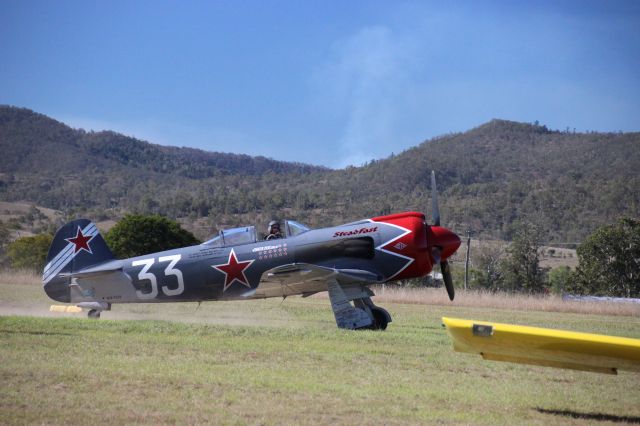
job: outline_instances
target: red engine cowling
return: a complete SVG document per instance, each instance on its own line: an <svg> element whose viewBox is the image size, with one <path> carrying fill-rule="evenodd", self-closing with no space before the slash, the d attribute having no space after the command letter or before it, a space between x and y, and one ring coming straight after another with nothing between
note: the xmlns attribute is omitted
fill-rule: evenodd
<svg viewBox="0 0 640 426"><path fill-rule="evenodd" d="M453 232L446 228L438 226L427 226L427 239L429 247L429 251L433 254L433 248L435 247L439 248L441 260L445 260L454 254L460 246L461 242L460 238Z"/></svg>
<svg viewBox="0 0 640 426"><path fill-rule="evenodd" d="M427 240L427 227L424 214L417 212L407 212L390 215L371 218L376 222L382 222L390 224L405 230L406 232L398 238L391 240L381 247L384 250L413 261L395 275L392 279L405 279L425 276L432 270L433 262Z"/></svg>

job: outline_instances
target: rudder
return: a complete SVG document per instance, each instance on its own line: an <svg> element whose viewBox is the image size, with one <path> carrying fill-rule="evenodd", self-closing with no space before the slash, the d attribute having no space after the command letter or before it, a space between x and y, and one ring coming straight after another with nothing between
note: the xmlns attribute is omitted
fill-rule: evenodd
<svg viewBox="0 0 640 426"><path fill-rule="evenodd" d="M52 299L64 302L69 302L69 277L60 277L61 273L74 272L115 259L111 251L100 234L95 224L86 219L79 219L68 223L59 229L55 235L47 256L47 263L44 269L42 278L45 291Z"/></svg>

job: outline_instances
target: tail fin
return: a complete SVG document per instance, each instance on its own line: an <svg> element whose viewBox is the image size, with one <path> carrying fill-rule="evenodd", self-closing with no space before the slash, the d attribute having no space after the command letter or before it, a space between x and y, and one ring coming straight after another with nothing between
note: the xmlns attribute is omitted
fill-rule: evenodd
<svg viewBox="0 0 640 426"><path fill-rule="evenodd" d="M100 264L115 258L100 234L95 224L86 219L79 219L68 223L57 231L48 252L47 261L42 278L45 291L52 299L67 303L70 299L69 292L70 279L67 273L64 278L59 274L72 272Z"/></svg>

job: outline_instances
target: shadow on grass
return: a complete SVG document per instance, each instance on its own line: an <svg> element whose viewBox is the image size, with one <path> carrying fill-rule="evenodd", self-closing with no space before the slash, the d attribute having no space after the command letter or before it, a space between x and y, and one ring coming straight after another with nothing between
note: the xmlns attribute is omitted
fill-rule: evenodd
<svg viewBox="0 0 640 426"><path fill-rule="evenodd" d="M74 336L74 334L72 333L55 332L37 331L26 331L4 330L0 330L0 335L1 333L14 334L26 334L31 335L64 336Z"/></svg>
<svg viewBox="0 0 640 426"><path fill-rule="evenodd" d="M580 419L602 421L608 421L622 423L640 424L640 417L634 416L622 416L600 413L585 413L568 410L560 410L538 408L535 410L541 413L574 418L575 419Z"/></svg>

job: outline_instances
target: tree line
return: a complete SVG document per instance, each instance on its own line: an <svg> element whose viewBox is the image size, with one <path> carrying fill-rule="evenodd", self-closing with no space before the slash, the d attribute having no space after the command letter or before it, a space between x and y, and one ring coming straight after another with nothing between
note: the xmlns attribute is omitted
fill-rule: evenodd
<svg viewBox="0 0 640 426"><path fill-rule="evenodd" d="M532 294L548 293L605 296L635 298L640 298L640 220L629 218L623 218L614 223L600 227L577 247L578 265L574 271L565 265L548 271L540 267L542 241L539 226L529 221L520 221L515 228L513 241L505 249L497 247L485 248L476 257L476 266L472 271L471 282L473 286L494 291L521 292Z"/></svg>

